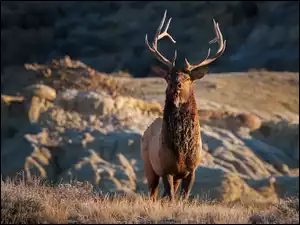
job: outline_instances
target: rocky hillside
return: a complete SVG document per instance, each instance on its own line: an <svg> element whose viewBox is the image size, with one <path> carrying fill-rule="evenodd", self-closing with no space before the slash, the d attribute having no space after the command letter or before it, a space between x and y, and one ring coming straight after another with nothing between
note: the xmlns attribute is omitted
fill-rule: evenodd
<svg viewBox="0 0 300 225"><path fill-rule="evenodd" d="M143 163L140 156L140 138L143 132L155 118L162 115L163 103L164 81L157 78L143 79L113 76L98 72L80 61L74 61L67 57L60 60L53 60L47 64L26 64L24 68L12 68L3 75L4 80L1 98L1 173L3 178L15 176L24 169L26 177L36 175L55 182L68 182L73 179L92 182L95 189L105 193L112 192L131 194L146 193L147 187L143 172ZM279 198L297 196L299 191L299 73L273 73L265 71L253 71L245 74L236 74L210 75L195 84L202 130L201 134L204 146L204 156L202 166L197 170L196 181L192 191L193 196L227 202L244 201L276 202ZM12 74L24 79L14 82Z"/></svg>
<svg viewBox="0 0 300 225"><path fill-rule="evenodd" d="M144 39L146 32L152 37L163 15L164 10L168 9L168 16L173 17L170 32L177 42L175 46L165 42L160 49L171 58L175 48L178 49L178 65L182 64L185 56L192 62L196 62L205 57L208 47L208 43L214 36L212 19L215 18L219 23L228 45L223 57L216 62L211 72L246 71L250 68L264 68L277 71L299 71L299 1L224 1L220 2L206 1L178 1L174 2L152 1L119 1L83 2L77 1L55 2L34 1L30 2L12 1L1 2L1 66L20 65L33 62L44 63L50 59L70 55L73 59L78 59L100 71L112 73L121 70L127 70L135 76L148 76L150 55L145 52Z"/></svg>

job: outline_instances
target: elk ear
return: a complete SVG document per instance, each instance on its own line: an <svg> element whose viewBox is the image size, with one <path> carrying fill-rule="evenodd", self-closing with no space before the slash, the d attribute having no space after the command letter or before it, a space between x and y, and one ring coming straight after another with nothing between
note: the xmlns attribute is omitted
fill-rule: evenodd
<svg viewBox="0 0 300 225"><path fill-rule="evenodd" d="M202 79L207 73L208 71L208 67L204 66L206 67L199 67L195 69L192 72L191 70L191 74L190 76L193 81L198 79Z"/></svg>
<svg viewBox="0 0 300 225"><path fill-rule="evenodd" d="M152 66L151 69L153 75L159 77L166 79L167 79L168 73L168 71L158 66Z"/></svg>

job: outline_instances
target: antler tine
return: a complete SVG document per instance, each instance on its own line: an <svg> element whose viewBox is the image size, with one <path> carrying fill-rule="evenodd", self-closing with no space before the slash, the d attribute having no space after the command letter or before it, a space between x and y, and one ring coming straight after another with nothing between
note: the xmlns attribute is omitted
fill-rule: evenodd
<svg viewBox="0 0 300 225"><path fill-rule="evenodd" d="M219 48L215 56L211 58L208 58L210 54L211 49L209 47L207 57L202 61L199 63L195 65L191 65L185 57L185 59L186 67L185 65L186 70L191 71L198 67L207 65L211 63L221 56L225 50L226 46L226 41L227 40L223 41L223 37L219 27L219 24L215 22L214 18L213 21L214 25L214 29L216 36L216 37L210 41L209 40L209 44L210 44L218 42L219 46Z"/></svg>
<svg viewBox="0 0 300 225"><path fill-rule="evenodd" d="M159 26L158 27L158 28L154 37L153 46L153 47L157 48L157 43L159 39L158 40L159 35L161 32L161 30L164 24L166 18L167 10L165 10L164 15L161 21Z"/></svg>
<svg viewBox="0 0 300 225"><path fill-rule="evenodd" d="M177 56L177 52L175 50L175 55L173 59L172 63L167 59L163 56L162 56L158 50L158 44L157 46L158 41L164 37L168 37L173 43L177 43L176 42L169 33L167 33L172 18L169 19L167 23L166 27L162 33L161 32L163 26L166 18L167 10L165 10L165 12L160 24L157 30L152 43L152 47L150 47L147 34L146 33L145 40L146 45L151 52L158 60L167 65L168 65L169 68L173 67L175 65L175 61Z"/></svg>
<svg viewBox="0 0 300 225"><path fill-rule="evenodd" d="M192 66L188 61L186 57L185 59L186 67L189 71L191 71L197 67L193 68L195 66ZM211 50L211 48L209 48L208 51L208 53L206 57L203 61L207 60L210 54Z"/></svg>
<svg viewBox="0 0 300 225"><path fill-rule="evenodd" d="M159 40L166 36L167 37L174 43L176 43L176 42L169 33L167 33L170 23L172 19L173 18L170 18L167 23L166 27L163 33L162 33L158 36L158 40Z"/></svg>

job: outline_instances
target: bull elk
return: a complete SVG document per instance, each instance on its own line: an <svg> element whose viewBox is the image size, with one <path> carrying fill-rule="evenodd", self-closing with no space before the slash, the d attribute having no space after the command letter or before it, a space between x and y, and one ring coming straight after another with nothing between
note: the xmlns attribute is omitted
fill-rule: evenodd
<svg viewBox="0 0 300 225"><path fill-rule="evenodd" d="M223 39L218 23L213 20L216 37L208 43L218 43L219 47L217 52L214 57L209 58L210 52L210 47L206 58L197 64L191 65L186 58L184 68L179 68L175 66L176 57L177 55L176 50L172 62L165 58L158 50L158 41L165 37L169 39L174 43L176 42L168 32L168 29L172 18L169 19L163 32L161 32L163 26L166 18L167 11L165 11L163 18L158 28L151 47L146 33L145 44L150 53L158 59L166 68L155 66L152 67L153 72L158 76L165 79L167 83L164 111L163 118L156 118L150 126L145 131L142 137L141 144L141 156L144 162L144 173L147 180L149 193L152 199L157 199L159 180L162 176L164 187L164 192L163 197L168 197L173 200L179 185L182 180L182 184L180 194L184 199L188 198L195 179L195 171L199 165L201 160L202 144L200 133L200 126L197 108L193 86L195 80L203 78L208 71L208 65L214 61L222 55L225 49L226 43Z"/></svg>

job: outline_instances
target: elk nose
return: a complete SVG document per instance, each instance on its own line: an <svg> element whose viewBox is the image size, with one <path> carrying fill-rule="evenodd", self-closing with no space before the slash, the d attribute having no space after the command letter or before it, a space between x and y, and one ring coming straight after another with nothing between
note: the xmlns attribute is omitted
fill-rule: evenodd
<svg viewBox="0 0 300 225"><path fill-rule="evenodd" d="M180 84L182 83L178 83L177 86L178 89L180 89L182 85Z"/></svg>

